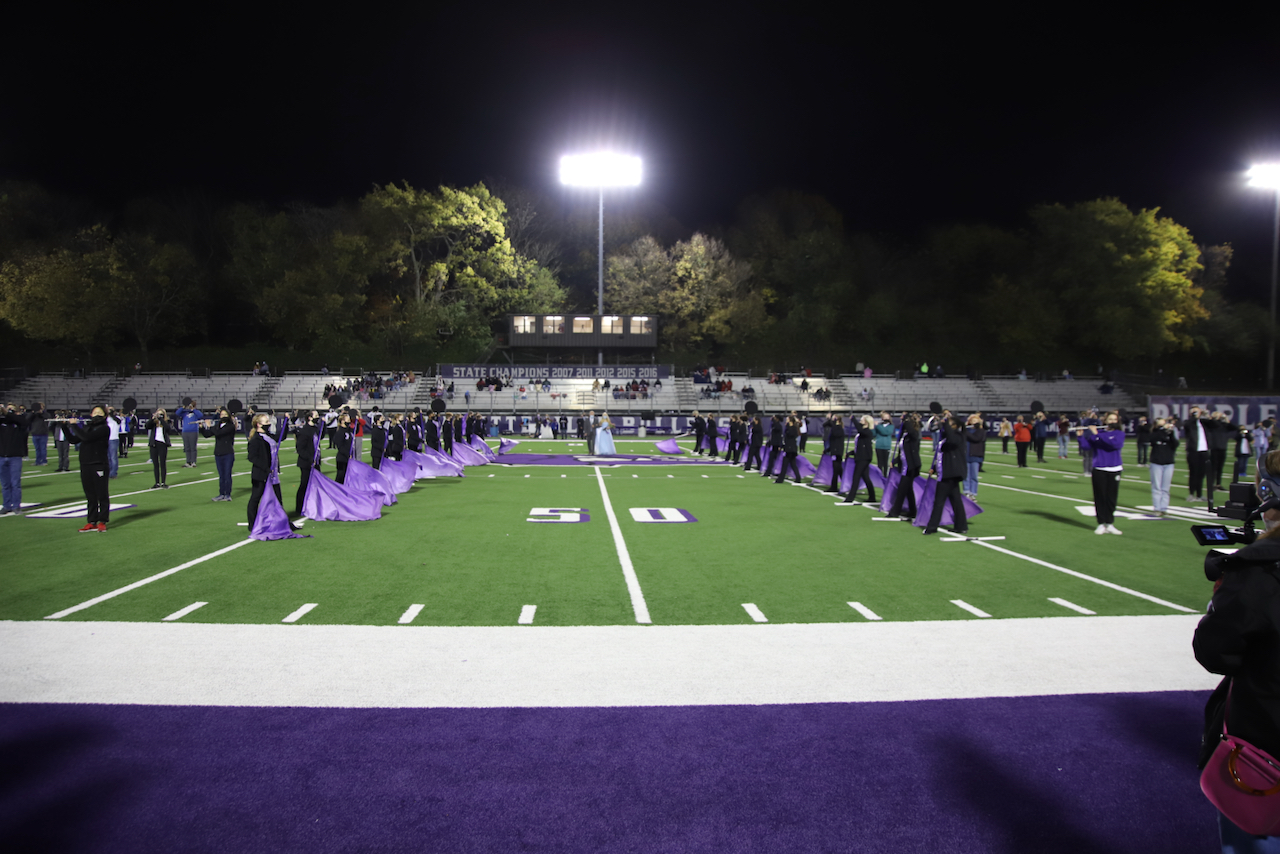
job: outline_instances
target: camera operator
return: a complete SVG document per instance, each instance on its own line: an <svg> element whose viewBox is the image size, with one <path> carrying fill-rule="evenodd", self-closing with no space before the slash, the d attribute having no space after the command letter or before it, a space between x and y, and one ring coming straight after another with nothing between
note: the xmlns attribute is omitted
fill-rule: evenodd
<svg viewBox="0 0 1280 854"><path fill-rule="evenodd" d="M1224 721L1228 732L1275 756L1280 756L1280 508L1264 512L1267 531L1253 543L1221 561L1212 599L1196 630L1193 642L1195 658L1207 671L1225 676L1206 704L1199 766L1204 768L1222 737ZM1218 822L1223 851L1271 851L1280 845L1280 837L1253 837L1220 813ZM1280 451L1272 451L1259 464L1257 494L1263 501L1280 491Z"/></svg>
<svg viewBox="0 0 1280 854"><path fill-rule="evenodd" d="M151 489L167 489L167 457L168 451L172 444L169 436L174 432L174 427L163 408L158 408L145 426L147 433L149 450L155 477L155 484Z"/></svg>
<svg viewBox="0 0 1280 854"><path fill-rule="evenodd" d="M27 455L27 438L29 427L28 419L17 411L17 407L12 403L8 403L0 417L0 490L3 494L3 505L0 511L0 516L21 515L21 475L23 458Z"/></svg>

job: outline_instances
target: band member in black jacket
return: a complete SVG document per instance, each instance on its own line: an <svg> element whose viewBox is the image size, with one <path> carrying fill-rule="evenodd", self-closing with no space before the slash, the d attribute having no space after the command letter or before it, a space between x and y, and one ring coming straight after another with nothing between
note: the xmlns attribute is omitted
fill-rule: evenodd
<svg viewBox="0 0 1280 854"><path fill-rule="evenodd" d="M204 420L199 428L199 434L207 438L214 438L214 460L219 479L219 493L212 501L232 501L232 472L234 464L234 442L237 431L236 425L229 410L224 407L219 407L217 420Z"/></svg>
<svg viewBox="0 0 1280 854"><path fill-rule="evenodd" d="M260 413L254 416L247 445L246 455L251 465L251 493L247 511L247 518L250 532L253 528L262 496L269 483L274 489L277 499L282 502L279 483L272 483L272 456L270 444L262 437L269 434L271 416L266 413Z"/></svg>
<svg viewBox="0 0 1280 854"><path fill-rule="evenodd" d="M434 450L439 451L441 446L440 439L440 430L439 417L436 413L432 413L427 422L426 427L425 439L427 446Z"/></svg>
<svg viewBox="0 0 1280 854"><path fill-rule="evenodd" d="M828 455L832 456L832 472L831 483L826 492L833 493L838 493L845 448L845 431L842 417L838 414L833 414L824 425L827 435L826 447Z"/></svg>
<svg viewBox="0 0 1280 854"><path fill-rule="evenodd" d="M888 516L892 517L901 516L913 520L918 512L914 492L914 484L921 471L920 444L921 429L919 416L914 413L906 413L902 420L902 431L895 464L902 469L902 476ZM903 513L905 503L907 509Z"/></svg>
<svg viewBox="0 0 1280 854"><path fill-rule="evenodd" d="M148 446L155 477L155 484L151 489L167 489L167 453L172 444L170 436L177 431L168 417L165 409L158 408L152 418L147 421L145 426Z"/></svg>
<svg viewBox="0 0 1280 854"><path fill-rule="evenodd" d="M351 422L351 415L345 411L338 420L334 438L336 453L336 481L344 484L346 472L352 452L355 438L355 430Z"/></svg>
<svg viewBox="0 0 1280 854"><path fill-rule="evenodd" d="M1239 431L1239 426L1231 423L1224 412L1215 412L1204 423L1208 438L1209 450L1209 471L1211 489L1221 489L1225 463L1231 441Z"/></svg>
<svg viewBox="0 0 1280 854"><path fill-rule="evenodd" d="M750 472L753 459L759 471L762 467L761 453L764 437L763 425L758 415L751 420L748 438L748 454L744 472Z"/></svg>
<svg viewBox="0 0 1280 854"><path fill-rule="evenodd" d="M1189 500L1197 500L1202 498L1202 488L1209 465L1210 451L1209 436L1212 432L1211 419L1202 417L1201 409L1194 405L1183 424L1189 484ZM1211 496L1214 482L1210 479L1209 487Z"/></svg>
<svg viewBox="0 0 1280 854"><path fill-rule="evenodd" d="M785 480L788 469L793 472L797 483L802 482L798 467L798 442L800 434L798 418L788 417L783 434L783 446L784 458L775 484L782 484Z"/></svg>
<svg viewBox="0 0 1280 854"><path fill-rule="evenodd" d="M372 468L379 469L388 444L389 439L385 420L381 413L372 416L372 425L370 433L371 457Z"/></svg>
<svg viewBox="0 0 1280 854"><path fill-rule="evenodd" d="M296 433L295 445L297 454L297 464L300 474L300 483L296 496L295 507L296 515L301 516L303 512L303 504L313 468L320 465L319 433L322 429L319 413L313 409L303 417L304 424Z"/></svg>
<svg viewBox="0 0 1280 854"><path fill-rule="evenodd" d="M110 430L106 422L106 408L100 405L91 409L91 417L87 424L70 423L71 441L79 445L80 474L87 505L87 523L78 531L83 532L105 532L109 516L110 503L108 493L108 446Z"/></svg>
<svg viewBox="0 0 1280 854"><path fill-rule="evenodd" d="M401 460L406 444L406 433L400 412L391 416L391 423L388 428L388 440L385 455L396 461Z"/></svg>
<svg viewBox="0 0 1280 854"><path fill-rule="evenodd" d="M860 482L866 485L867 503L873 504L877 501L874 488L870 478L869 469L872 462L874 449L874 419L869 415L864 415L856 423L856 434L853 457L855 466L849 490L844 503L858 504L855 497L859 489Z"/></svg>
<svg viewBox="0 0 1280 854"><path fill-rule="evenodd" d="M965 440L962 423L957 416L949 415L942 424L941 437L942 458L940 471L935 472L939 478L934 498L930 519L923 531L926 535L936 533L943 511L944 502L950 501L953 515L953 531L957 534L968 533L967 519L960 491L962 481L966 475Z"/></svg>
<svg viewBox="0 0 1280 854"><path fill-rule="evenodd" d="M699 455L703 454L703 450L702 446L704 437L706 433L706 420L701 416L697 410L693 410L693 426L695 437L695 452Z"/></svg>
<svg viewBox="0 0 1280 854"><path fill-rule="evenodd" d="M768 442L770 463L769 470L761 469L761 476L767 477L774 464L784 452L785 430L785 421L781 416L775 415L771 417L770 433Z"/></svg>

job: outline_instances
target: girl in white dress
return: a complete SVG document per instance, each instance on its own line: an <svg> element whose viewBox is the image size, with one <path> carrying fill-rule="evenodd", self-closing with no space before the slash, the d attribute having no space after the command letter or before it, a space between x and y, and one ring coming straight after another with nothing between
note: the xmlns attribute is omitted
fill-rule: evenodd
<svg viewBox="0 0 1280 854"><path fill-rule="evenodd" d="M607 456L616 454L616 450L612 433L612 424L607 413L601 415L599 428L597 428L595 444L595 454L598 456Z"/></svg>

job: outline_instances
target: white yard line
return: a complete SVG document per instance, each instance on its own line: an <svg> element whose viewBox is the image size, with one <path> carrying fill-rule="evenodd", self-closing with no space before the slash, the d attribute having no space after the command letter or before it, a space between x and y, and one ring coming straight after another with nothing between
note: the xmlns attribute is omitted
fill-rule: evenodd
<svg viewBox="0 0 1280 854"><path fill-rule="evenodd" d="M1096 612L1057 597L1049 597L1048 600L1056 604L1086 615L1096 615Z"/></svg>
<svg viewBox="0 0 1280 854"><path fill-rule="evenodd" d="M742 607L755 623L768 623L767 619L760 609L754 603L743 603Z"/></svg>
<svg viewBox="0 0 1280 854"><path fill-rule="evenodd" d="M518 620L518 624L523 625L531 625L534 621L537 606L533 605L524 605Z"/></svg>
<svg viewBox="0 0 1280 854"><path fill-rule="evenodd" d="M991 618L990 614L962 600L957 599L955 600L950 600L952 604L980 618Z"/></svg>
<svg viewBox="0 0 1280 854"><path fill-rule="evenodd" d="M282 623L295 623L302 617L318 606L318 603L309 603L303 605L283 619Z"/></svg>
<svg viewBox="0 0 1280 854"><path fill-rule="evenodd" d="M146 578L45 617L44 620L55 620L88 608L173 574L235 550L254 541L250 539L246 539L210 553L178 566Z"/></svg>
<svg viewBox="0 0 1280 854"><path fill-rule="evenodd" d="M198 601L179 610L163 618L163 621L176 621L202 607L208 604L207 602L200 602Z"/></svg>
<svg viewBox="0 0 1280 854"><path fill-rule="evenodd" d="M1045 567L1050 569L1155 603L1185 613L1198 613L1192 609L1101 579L1073 570L1069 569L992 544L974 539L969 541L980 546Z"/></svg>
<svg viewBox="0 0 1280 854"><path fill-rule="evenodd" d="M652 621L616 516L610 500L600 467L594 466L602 498L631 601L637 623L650 624Z"/></svg>
<svg viewBox="0 0 1280 854"><path fill-rule="evenodd" d="M883 619L869 608L858 602L847 602L848 605L868 620L879 621Z"/></svg>
<svg viewBox="0 0 1280 854"><path fill-rule="evenodd" d="M424 608L424 604L412 604L398 620L398 624L409 624L413 622Z"/></svg>

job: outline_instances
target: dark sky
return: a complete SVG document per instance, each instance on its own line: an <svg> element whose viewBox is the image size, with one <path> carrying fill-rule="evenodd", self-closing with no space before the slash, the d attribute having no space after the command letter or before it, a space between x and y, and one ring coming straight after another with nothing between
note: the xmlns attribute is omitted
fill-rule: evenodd
<svg viewBox="0 0 1280 854"><path fill-rule="evenodd" d="M111 205L137 195L195 188L229 199L332 201L360 196L373 182L468 183L494 177L555 194L558 154L605 143L643 156L647 181L637 192L693 229L727 224L744 196L783 185L821 194L842 211L850 228L912 237L932 225L965 220L1018 225L1029 205L1115 195L1133 208L1159 206L1203 243L1234 242L1241 281L1251 290L1268 271L1274 197L1244 188L1241 173L1255 159L1280 156L1280 67L1268 27L1150 8L1141 12L1040 7L998 15L964 10L881 12L850 5L828 15L797 11L815 4L611 5L612 11L458 2L433 5L355 4L327 16L319 6L175 7L158 17L105 4L78 10L53 4L12 28L0 67L0 177L29 179Z"/></svg>

